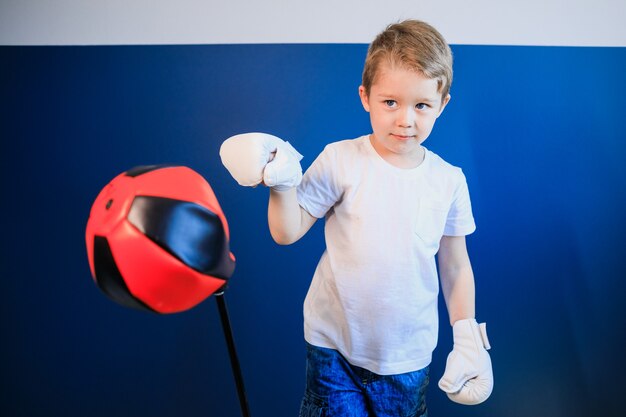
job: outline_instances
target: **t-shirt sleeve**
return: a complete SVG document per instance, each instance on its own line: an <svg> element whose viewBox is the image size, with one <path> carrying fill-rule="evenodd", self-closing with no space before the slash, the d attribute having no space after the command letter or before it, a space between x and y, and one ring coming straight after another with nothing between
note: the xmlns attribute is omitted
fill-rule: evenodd
<svg viewBox="0 0 626 417"><path fill-rule="evenodd" d="M453 200L449 211L444 231L444 235L449 236L464 236L473 233L476 228L473 216L469 192L466 179L461 170L459 170L459 176L453 196Z"/></svg>
<svg viewBox="0 0 626 417"><path fill-rule="evenodd" d="M300 206L305 209L308 213L317 218L322 218L333 206L339 199L341 195L338 188L336 178L337 167L336 152L327 146L306 171L300 184L297 189L297 195Z"/></svg>

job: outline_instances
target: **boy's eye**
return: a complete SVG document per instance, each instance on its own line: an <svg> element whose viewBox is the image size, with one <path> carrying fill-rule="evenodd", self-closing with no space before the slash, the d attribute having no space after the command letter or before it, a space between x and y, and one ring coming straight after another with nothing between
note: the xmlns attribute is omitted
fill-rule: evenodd
<svg viewBox="0 0 626 417"><path fill-rule="evenodd" d="M423 103L418 103L416 106L417 109L419 110L423 110L427 108L428 106L427 104Z"/></svg>
<svg viewBox="0 0 626 417"><path fill-rule="evenodd" d="M395 107L396 103L396 101L394 100L385 100L384 102L386 106L391 107Z"/></svg>

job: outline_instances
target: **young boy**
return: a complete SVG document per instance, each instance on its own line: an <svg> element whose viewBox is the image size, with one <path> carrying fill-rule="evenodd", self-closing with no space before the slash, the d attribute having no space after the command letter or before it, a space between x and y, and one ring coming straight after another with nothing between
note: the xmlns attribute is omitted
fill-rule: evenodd
<svg viewBox="0 0 626 417"><path fill-rule="evenodd" d="M438 326L437 298L438 284L435 256L438 252L440 278L454 337L454 347L439 385L454 402L476 404L490 396L493 382L485 327L475 322L474 280L464 238L475 230L467 184L462 172L422 146L450 99L449 91L452 79L452 54L441 34L424 22L410 20L388 26L369 46L359 93L364 108L370 115L373 134L329 144L301 178L300 155L287 143L265 134L242 134L225 141L220 153L227 168L242 185L264 184L271 187L268 214L270 231L277 244L290 244L301 238L319 218L325 218L326 249L319 262L304 304L304 324L307 347L307 381L300 416L426 416L425 391L428 384L428 367L437 342Z"/></svg>

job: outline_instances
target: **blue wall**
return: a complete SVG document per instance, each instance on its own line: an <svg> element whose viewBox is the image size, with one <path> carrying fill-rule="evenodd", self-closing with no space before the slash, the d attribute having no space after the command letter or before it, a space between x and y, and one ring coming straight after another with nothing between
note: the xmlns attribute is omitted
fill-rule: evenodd
<svg viewBox="0 0 626 417"><path fill-rule="evenodd" d="M297 416L304 375L301 305L317 261L323 249L322 221L301 241L289 247L278 247L270 238L266 222L267 190L239 188L219 162L218 150L222 140L236 133L262 130L290 140L303 155L305 169L328 142L368 133L369 123L356 95L366 45L214 45L194 46L0 47L0 161L2 198L0 288L2 292L2 322L0 412L7 416L237 416L238 404L216 307L212 299L185 313L163 317L125 309L103 297L91 280L84 244L84 230L90 207L99 190L118 173L141 164L170 163L190 166L210 180L231 225L231 246L239 261L227 297L253 416ZM490 401L476 408L453 405L436 386L452 343L443 302L440 343L434 357L428 401L431 416L561 416L618 415L623 377L626 369L621 343L625 335L626 254L624 248L626 193L626 48L454 46L455 74L451 101L426 145L452 163L463 167L469 183L478 230L467 240L476 275L478 319L488 321L496 386Z"/></svg>

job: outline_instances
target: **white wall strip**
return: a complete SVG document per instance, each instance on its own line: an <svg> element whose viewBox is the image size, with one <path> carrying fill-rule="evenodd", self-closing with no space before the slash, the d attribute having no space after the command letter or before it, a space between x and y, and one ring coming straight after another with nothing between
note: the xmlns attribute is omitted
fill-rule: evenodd
<svg viewBox="0 0 626 417"><path fill-rule="evenodd" d="M178 44L281 43L367 43L388 23L410 17L425 20L436 26L451 44L528 45L617 46L626 46L626 0L537 0L515 1L481 0L275 0L263 1L221 0L0 0L0 45Z"/></svg>

